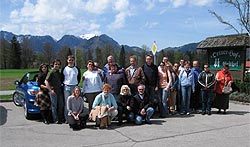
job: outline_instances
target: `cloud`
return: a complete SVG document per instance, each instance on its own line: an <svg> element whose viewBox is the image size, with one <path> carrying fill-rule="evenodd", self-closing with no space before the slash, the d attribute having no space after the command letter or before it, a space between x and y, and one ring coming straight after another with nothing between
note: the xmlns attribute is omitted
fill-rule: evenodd
<svg viewBox="0 0 250 147"><path fill-rule="evenodd" d="M186 5L201 6L205 6L210 5L215 1L213 0L169 0L169 1L172 5L175 9L176 8Z"/></svg>
<svg viewBox="0 0 250 147"><path fill-rule="evenodd" d="M85 10L88 12L96 14L103 14L105 11L110 5L111 1L109 0L90 0L86 2L85 5Z"/></svg>
<svg viewBox="0 0 250 147"><path fill-rule="evenodd" d="M110 23L108 26L109 29L114 30L118 29L123 28L125 24L126 18L132 15L130 8L129 1L127 0L119 0L114 3L113 9L118 12L115 16L115 18L114 22Z"/></svg>
<svg viewBox="0 0 250 147"><path fill-rule="evenodd" d="M156 0L144 0L144 2L146 5L146 10L150 10L154 7L155 7Z"/></svg>
<svg viewBox="0 0 250 147"><path fill-rule="evenodd" d="M160 23L156 22L146 22L144 26L145 27L150 29L158 25Z"/></svg>

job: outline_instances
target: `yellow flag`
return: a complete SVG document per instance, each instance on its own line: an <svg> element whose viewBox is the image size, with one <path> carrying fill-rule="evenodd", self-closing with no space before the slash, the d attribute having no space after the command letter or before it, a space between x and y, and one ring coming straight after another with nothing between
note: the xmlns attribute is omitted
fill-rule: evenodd
<svg viewBox="0 0 250 147"><path fill-rule="evenodd" d="M157 50L157 47L155 42L154 41L152 48L153 55L155 55Z"/></svg>

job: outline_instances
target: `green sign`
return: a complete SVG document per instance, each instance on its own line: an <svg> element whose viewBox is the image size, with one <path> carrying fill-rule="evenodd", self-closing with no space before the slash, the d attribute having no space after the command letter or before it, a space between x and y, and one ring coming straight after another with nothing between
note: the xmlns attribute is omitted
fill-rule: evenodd
<svg viewBox="0 0 250 147"><path fill-rule="evenodd" d="M229 65L231 71L232 70L242 70L241 62L243 57L241 50L228 50L224 49L226 50L213 50L208 54L210 55L209 59L210 69L213 70L218 70L222 69L222 68L225 64Z"/></svg>

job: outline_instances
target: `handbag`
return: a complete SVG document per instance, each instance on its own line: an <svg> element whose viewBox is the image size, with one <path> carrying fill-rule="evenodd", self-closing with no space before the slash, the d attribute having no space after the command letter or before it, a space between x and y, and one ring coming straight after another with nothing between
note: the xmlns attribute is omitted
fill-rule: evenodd
<svg viewBox="0 0 250 147"><path fill-rule="evenodd" d="M232 87L227 85L226 86L225 75L224 77L224 82L225 84L222 90L222 93L226 94L230 94L232 91Z"/></svg>
<svg viewBox="0 0 250 147"><path fill-rule="evenodd" d="M230 94L232 91L232 87L230 86L224 86L222 90L222 93L226 94Z"/></svg>

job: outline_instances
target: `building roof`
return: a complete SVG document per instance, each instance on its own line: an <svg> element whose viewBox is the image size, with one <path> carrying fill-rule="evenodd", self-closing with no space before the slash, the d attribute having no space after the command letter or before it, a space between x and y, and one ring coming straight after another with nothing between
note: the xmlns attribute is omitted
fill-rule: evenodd
<svg viewBox="0 0 250 147"><path fill-rule="evenodd" d="M249 34L233 34L235 35L231 35L219 36L206 38L205 40L201 41L201 42L197 47L197 49L203 49L220 48L226 48L231 47L229 48L235 47L239 47L241 48L246 47L250 47L250 39Z"/></svg>

